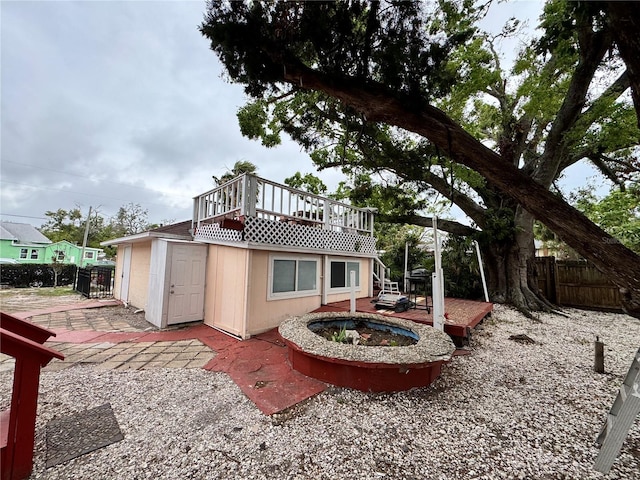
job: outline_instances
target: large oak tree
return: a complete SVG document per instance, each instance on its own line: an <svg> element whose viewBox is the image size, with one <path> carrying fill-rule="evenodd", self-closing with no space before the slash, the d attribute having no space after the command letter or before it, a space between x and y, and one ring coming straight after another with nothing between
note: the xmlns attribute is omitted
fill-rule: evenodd
<svg viewBox="0 0 640 480"><path fill-rule="evenodd" d="M513 201L515 237L513 252L506 252L501 258L516 257L509 263L517 268L509 274L513 286L526 297L526 259L531 247L531 223L534 216L543 222L569 245L608 274L621 289L628 313L640 316L640 258L550 191L549 187L568 160L573 146L568 140L578 132L588 130L592 104L586 109L590 83L607 53L616 54L608 12L598 6L552 2L557 14L549 16L540 50L543 55L564 47L574 51L564 52L576 62L567 80L561 104L554 118L544 128L544 146L527 159L523 145L536 134L530 130L531 114L504 120L499 140L491 149L464 127L462 122L434 105L451 94L460 72L447 68L450 56L474 39L473 23L478 15L469 2L440 2L435 10L426 13L424 3L339 2L335 3L211 3L202 30L226 67L232 80L246 84L246 93L257 99L314 91L339 101L360 117L362 127L386 125L419 135L451 161L479 173L485 179L488 192ZM558 72L552 63L567 58L550 55L548 75ZM623 75L610 88L621 89L629 79ZM501 88L496 83L489 85L493 90Z"/></svg>

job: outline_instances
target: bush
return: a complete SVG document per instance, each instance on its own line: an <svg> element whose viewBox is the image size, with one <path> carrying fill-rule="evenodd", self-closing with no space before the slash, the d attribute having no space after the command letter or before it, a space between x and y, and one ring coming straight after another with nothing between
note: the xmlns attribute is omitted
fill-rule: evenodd
<svg viewBox="0 0 640 480"><path fill-rule="evenodd" d="M476 256L471 239L449 234L442 247L442 266L444 277L445 297L458 298L477 300L483 298L483 292L480 274ZM435 269L435 258L431 256L424 260L420 266L428 271L430 276ZM429 278L429 288L431 288L431 282Z"/></svg>
<svg viewBox="0 0 640 480"><path fill-rule="evenodd" d="M5 264L0 267L0 283L16 287L27 287L32 286L53 287L55 275L52 266L47 264ZM75 281L76 269L76 265L70 264L62 267L57 279L57 286L72 285Z"/></svg>
<svg viewBox="0 0 640 480"><path fill-rule="evenodd" d="M445 279L445 295L449 297L471 299L475 300L483 298L483 292L479 268L476 255L473 249L472 239L458 236L449 235L443 247L442 256L442 262Z"/></svg>

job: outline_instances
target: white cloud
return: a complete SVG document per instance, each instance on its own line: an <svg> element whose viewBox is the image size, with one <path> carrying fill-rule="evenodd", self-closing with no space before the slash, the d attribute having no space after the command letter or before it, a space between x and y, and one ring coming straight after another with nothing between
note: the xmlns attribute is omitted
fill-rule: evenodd
<svg viewBox="0 0 640 480"><path fill-rule="evenodd" d="M290 141L272 150L242 137L234 114L245 101L241 86L223 82L221 65L198 30L204 14L205 2L0 2L2 27L2 218L42 224L38 219L10 217L5 214L42 217L45 211L63 208L98 206L105 215L113 215L120 206L133 201L148 209L150 221L190 218L192 197L212 187L211 175L219 176L239 159L256 163L260 175L279 182L298 171L314 171L307 154ZM337 185L336 174L321 174L329 184Z"/></svg>

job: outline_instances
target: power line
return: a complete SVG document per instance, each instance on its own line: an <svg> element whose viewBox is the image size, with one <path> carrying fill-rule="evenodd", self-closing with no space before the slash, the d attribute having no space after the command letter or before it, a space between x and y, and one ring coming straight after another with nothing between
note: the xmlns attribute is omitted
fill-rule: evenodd
<svg viewBox="0 0 640 480"><path fill-rule="evenodd" d="M27 218L44 220L48 220L47 218L43 217L30 216L26 215L21 215L4 213L0 213L0 216L7 216L23 218Z"/></svg>

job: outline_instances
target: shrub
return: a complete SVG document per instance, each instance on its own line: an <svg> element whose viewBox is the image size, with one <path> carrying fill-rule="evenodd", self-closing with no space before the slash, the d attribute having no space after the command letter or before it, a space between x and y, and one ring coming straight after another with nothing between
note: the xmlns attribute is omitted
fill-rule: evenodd
<svg viewBox="0 0 640 480"><path fill-rule="evenodd" d="M54 287L54 271L51 265L43 264L7 264L0 267L0 283L16 287L26 287L33 286ZM64 265L58 275L56 286L62 286L74 284L77 266L70 263L70 265Z"/></svg>

